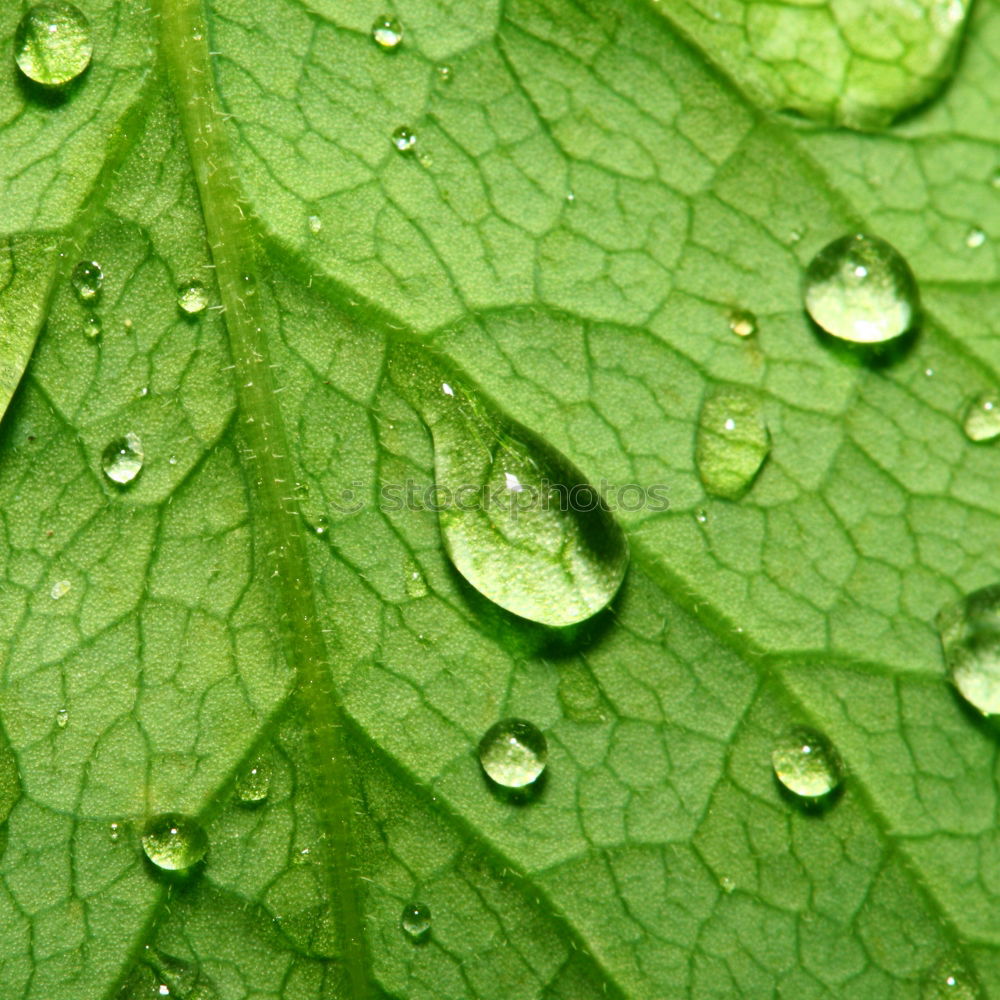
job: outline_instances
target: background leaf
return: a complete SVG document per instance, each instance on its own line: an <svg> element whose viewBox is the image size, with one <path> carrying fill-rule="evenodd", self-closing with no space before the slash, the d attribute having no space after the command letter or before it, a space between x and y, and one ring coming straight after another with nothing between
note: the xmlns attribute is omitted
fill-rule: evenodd
<svg viewBox="0 0 1000 1000"><path fill-rule="evenodd" d="M12 789L0 880L0 997L302 998L893 997L918 997L954 976L972 996L999 983L995 735L946 686L933 619L940 606L997 578L1000 536L992 449L965 441L958 421L967 399L996 385L997 75L1000 15L978 4L955 79L934 103L883 135L804 128L769 113L798 85L750 36L735 43L741 3L708 28L695 4L532 2L398 5L405 41L386 53L369 36L378 9L321 2L160 0L156 7L86 0L95 46L93 65L63 96L35 91L8 61L0 79L0 194L5 252L0 257L0 385L9 395L32 354L0 429L0 626L3 795ZM512 618L472 591L447 563L433 512L380 504L383 485L434 483L427 428L387 375L386 356L402 342L462 376L599 482L668 486L671 510L622 512L633 564L612 608L567 634ZM913 349L889 366L865 368L822 344L800 309L800 269L828 241L858 227L876 232L904 251L920 283L926 315ZM722 387L744 388L762 401L772 452L745 498L710 499L695 473L695 425L705 397ZM549 767L541 794L521 805L491 795L474 754L481 733L504 715L526 716L548 734ZM840 798L823 812L802 811L781 794L769 767L775 735L804 723L833 739L849 770ZM200 817L211 842L204 867L187 879L166 879L144 860L139 839L146 817L171 810ZM889 62L867 82L896 109L942 85L961 24L917 72ZM101 472L104 447L127 431L140 436L146 458L138 479L122 490ZM765 42L801 47L802 25L835 9L778 8ZM833 119L858 98L844 66L831 66L817 115ZM96 305L81 305L67 280L77 260L98 260L106 277ZM402 906L417 899L431 906L431 938L416 946L398 928ZM262 759L272 775L265 801L240 799L246 769ZM192 317L178 309L178 288L204 283L210 308ZM728 329L733 310L753 312L759 330L744 340ZM9 45L21 10L0 12L0 44ZM418 137L404 156L388 140L403 125Z"/></svg>

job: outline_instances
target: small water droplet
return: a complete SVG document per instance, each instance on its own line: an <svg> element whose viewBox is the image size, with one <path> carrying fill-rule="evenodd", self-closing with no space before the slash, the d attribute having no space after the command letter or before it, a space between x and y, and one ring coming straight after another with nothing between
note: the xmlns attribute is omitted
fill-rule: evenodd
<svg viewBox="0 0 1000 1000"><path fill-rule="evenodd" d="M270 757L266 754L262 753L255 756L244 768L238 776L235 785L235 792L240 801L248 804L261 802L266 799L269 793L273 769Z"/></svg>
<svg viewBox="0 0 1000 1000"><path fill-rule="evenodd" d="M196 315L202 312L207 308L209 300L208 293L204 285L197 281L193 281L181 285L178 289L178 305L182 312L190 316Z"/></svg>
<svg viewBox="0 0 1000 1000"><path fill-rule="evenodd" d="M74 267L71 277L71 282L79 299L85 303L95 302L100 292L104 277L102 269L96 261L81 261Z"/></svg>
<svg viewBox="0 0 1000 1000"><path fill-rule="evenodd" d="M403 31L400 22L394 17L386 13L376 18L372 27L372 36L374 40L382 49L390 51L394 50L401 44L403 37Z"/></svg>
<svg viewBox="0 0 1000 1000"><path fill-rule="evenodd" d="M737 386L715 389L704 402L699 418L696 446L696 462L702 483L709 494L728 499L738 499L748 490L768 456L771 444L760 400L755 394Z"/></svg>
<svg viewBox="0 0 1000 1000"><path fill-rule="evenodd" d="M796 728L785 735L772 751L771 759L775 775L785 788L800 799L809 800L819 800L833 792L841 784L842 766L837 752L826 738L816 732L802 728Z"/></svg>
<svg viewBox="0 0 1000 1000"><path fill-rule="evenodd" d="M431 928L431 913L428 905L418 902L412 902L404 906L401 917L401 927L411 940L418 942L425 940L429 935Z"/></svg>
<svg viewBox="0 0 1000 1000"><path fill-rule="evenodd" d="M1000 715L1000 585L992 585L973 592L940 611L937 621L945 660L952 682L963 697L974 707L985 715Z"/></svg>
<svg viewBox="0 0 1000 1000"><path fill-rule="evenodd" d="M706 511L702 508L697 508L694 513L695 519L699 524L703 524L707 523L708 519L708 515Z"/></svg>
<svg viewBox="0 0 1000 1000"><path fill-rule="evenodd" d="M329 520L327 516L323 514L318 514L313 522L313 529L316 534L322 536L329 530Z"/></svg>
<svg viewBox="0 0 1000 1000"><path fill-rule="evenodd" d="M72 586L71 581L64 579L55 582L52 586L50 593L52 600L59 600L69 592Z"/></svg>
<svg viewBox="0 0 1000 1000"><path fill-rule="evenodd" d="M974 227L969 229L965 237L965 244L968 248L973 249L982 247L986 241L986 233L980 228Z"/></svg>
<svg viewBox="0 0 1000 1000"><path fill-rule="evenodd" d="M426 354L398 345L390 358L391 377L428 425L434 444L435 506L446 551L457 570L485 597L510 612L544 625L567 626L582 622L607 607L617 592L625 575L629 555L626 537L598 493L566 458L526 428L503 417L495 407L467 391L458 379L447 376Z"/></svg>
<svg viewBox="0 0 1000 1000"><path fill-rule="evenodd" d="M436 68L438 79L443 83L450 83L453 79L453 70L451 66L447 64L439 64Z"/></svg>
<svg viewBox="0 0 1000 1000"><path fill-rule="evenodd" d="M208 839L202 827L196 820L180 814L168 813L154 817L147 825L142 837L142 846L149 860L160 869L171 871L187 870L202 860L208 850Z"/></svg>
<svg viewBox="0 0 1000 1000"><path fill-rule="evenodd" d="M68 724L69 718L69 714L68 710L64 708L60 708L56 714L56 718L57 726L61 729L65 728Z"/></svg>
<svg viewBox="0 0 1000 1000"><path fill-rule="evenodd" d="M979 1000L982 994L976 979L960 959L947 957L938 962L928 975L921 988L920 1000Z"/></svg>
<svg viewBox="0 0 1000 1000"><path fill-rule="evenodd" d="M112 843L117 843L120 839L120 825L116 822L111 822L109 828L109 838Z"/></svg>
<svg viewBox="0 0 1000 1000"><path fill-rule="evenodd" d="M140 439L136 434L130 432L111 442L106 448L102 457L102 468L107 478L118 485L129 485L141 472L144 460L144 454Z"/></svg>
<svg viewBox="0 0 1000 1000"><path fill-rule="evenodd" d="M402 153L406 153L414 150L417 140L416 134L409 128L405 126L401 126L392 133L391 140L392 144L396 150Z"/></svg>
<svg viewBox="0 0 1000 1000"><path fill-rule="evenodd" d="M15 60L21 72L29 79L45 86L61 86L78 77L89 65L93 51L89 21L77 7L61 0L31 6L19 22L14 38Z"/></svg>
<svg viewBox="0 0 1000 1000"><path fill-rule="evenodd" d="M83 330L83 334L88 340L95 341L100 338L102 331L102 322L99 316L95 315L88 315L85 320Z"/></svg>
<svg viewBox="0 0 1000 1000"><path fill-rule="evenodd" d="M244 296L249 296L256 294L256 277L250 273L246 273L241 276L240 283L240 290Z"/></svg>
<svg viewBox="0 0 1000 1000"><path fill-rule="evenodd" d="M547 752L547 742L543 733L532 723L523 719L511 718L496 723L484 734L479 745L479 758L483 769L489 778L498 785L507 789L516 789L530 786L540 777L546 766Z"/></svg>
<svg viewBox="0 0 1000 1000"><path fill-rule="evenodd" d="M981 394L971 401L964 412L962 424L963 431L969 440L977 443L991 441L1000 436L1000 394L990 391Z"/></svg>
<svg viewBox="0 0 1000 1000"><path fill-rule="evenodd" d="M735 880L727 876L723 876L720 880L720 885L723 891L727 894L733 893L737 887Z"/></svg>
<svg viewBox="0 0 1000 1000"><path fill-rule="evenodd" d="M320 233L322 231L323 225L321 218L317 215L310 215L308 218L308 226L311 233L316 234Z"/></svg>
<svg viewBox="0 0 1000 1000"><path fill-rule="evenodd" d="M916 282L905 260L893 246L878 238L856 233L831 242L814 257L805 272L804 289L805 308L816 324L834 337L860 344L877 344L895 339L913 327L919 312L919 297Z"/></svg>
<svg viewBox="0 0 1000 1000"><path fill-rule="evenodd" d="M733 333L742 338L750 337L757 332L757 320L755 314L746 310L734 310L730 313L729 320L729 328Z"/></svg>

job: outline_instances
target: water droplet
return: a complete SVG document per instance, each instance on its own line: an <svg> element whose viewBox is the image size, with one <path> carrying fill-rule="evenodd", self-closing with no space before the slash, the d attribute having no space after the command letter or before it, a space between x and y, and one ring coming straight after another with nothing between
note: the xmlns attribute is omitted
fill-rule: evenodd
<svg viewBox="0 0 1000 1000"><path fill-rule="evenodd" d="M964 433L969 440L975 442L986 442L996 439L1000 434L1000 394L993 392L985 392L978 396L969 403L964 413L962 425Z"/></svg>
<svg viewBox="0 0 1000 1000"><path fill-rule="evenodd" d="M960 959L946 958L937 963L928 975L921 988L920 1000L979 1000L982 994L976 979Z"/></svg>
<svg viewBox="0 0 1000 1000"><path fill-rule="evenodd" d="M111 822L109 828L109 838L112 843L117 843L120 839L120 825L116 822Z"/></svg>
<svg viewBox="0 0 1000 1000"><path fill-rule="evenodd" d="M990 179L991 186L996 189L1000 189L1000 167L996 167L993 172Z"/></svg>
<svg viewBox="0 0 1000 1000"><path fill-rule="evenodd" d="M72 586L71 581L65 579L54 582L51 589L50 595L53 600L59 600L69 592Z"/></svg>
<svg viewBox="0 0 1000 1000"><path fill-rule="evenodd" d="M68 724L69 718L68 710L64 708L60 708L56 714L56 718L57 726L61 729L65 728Z"/></svg>
<svg viewBox="0 0 1000 1000"><path fill-rule="evenodd" d="M197 281L193 281L180 286L178 290L178 306L185 314L193 316L202 312L207 308L209 300L208 293L204 285Z"/></svg>
<svg viewBox="0 0 1000 1000"><path fill-rule="evenodd" d="M322 219L317 215L310 215L308 218L308 226L311 233L316 234L320 233L323 227Z"/></svg>
<svg viewBox="0 0 1000 1000"><path fill-rule="evenodd" d="M88 339L94 341L100 338L102 331L102 320L96 315L88 315L85 320L83 330L84 336Z"/></svg>
<svg viewBox="0 0 1000 1000"><path fill-rule="evenodd" d="M952 682L964 698L984 715L1000 714L1000 585L992 585L971 593L939 612L937 620L945 660Z"/></svg>
<svg viewBox="0 0 1000 1000"><path fill-rule="evenodd" d="M99 264L94 261L81 261L74 267L71 277L71 282L79 299L85 303L95 302L100 292L104 276L103 272Z"/></svg>
<svg viewBox="0 0 1000 1000"><path fill-rule="evenodd" d="M695 509L694 515L696 520L699 524L703 524L707 523L708 519L708 515L706 511L702 508Z"/></svg>
<svg viewBox="0 0 1000 1000"><path fill-rule="evenodd" d="M436 67L436 70L438 78L442 83L450 83L453 79L453 70L451 66L446 64L441 64Z"/></svg>
<svg viewBox="0 0 1000 1000"><path fill-rule="evenodd" d="M919 311L919 297L915 279L906 262L896 249L881 239L857 233L838 239L825 246L813 259L805 272L804 299L809 315L826 332L843 340L863 344L883 343L898 337L913 327Z"/></svg>
<svg viewBox="0 0 1000 1000"><path fill-rule="evenodd" d="M387 14L383 14L376 18L372 27L372 36L375 42L382 48L389 51L395 50L401 44L403 37L403 31L400 22L395 18Z"/></svg>
<svg viewBox="0 0 1000 1000"><path fill-rule="evenodd" d="M729 326L731 331L738 336L744 338L754 335L757 331L757 323L756 316L752 312L745 310L735 310L730 313L729 320Z"/></svg>
<svg viewBox="0 0 1000 1000"><path fill-rule="evenodd" d="M739 387L727 387L714 390L703 403L699 419L696 447L696 459L699 475L707 493L728 499L737 499L745 493L757 475L770 451L770 436L765 423L761 404L757 395Z"/></svg>
<svg viewBox="0 0 1000 1000"><path fill-rule="evenodd" d="M417 140L417 136L412 130L405 126L401 126L392 133L391 140L392 144L396 150L402 153L406 153L414 150Z"/></svg>
<svg viewBox="0 0 1000 1000"><path fill-rule="evenodd" d="M547 744L544 734L533 724L525 720L513 718L503 720L492 726L483 736L479 745L479 758L483 769L491 780L503 788L516 789L532 785L540 776L545 769L547 756Z"/></svg>
<svg viewBox="0 0 1000 1000"><path fill-rule="evenodd" d="M271 761L268 755L262 753L254 757L238 775L235 785L236 794L240 801L247 804L260 802L266 799L269 793L273 769Z"/></svg>
<svg viewBox="0 0 1000 1000"><path fill-rule="evenodd" d="M986 234L981 228L973 227L967 233L965 239L965 245L972 250L983 246L986 241Z"/></svg>
<svg viewBox="0 0 1000 1000"><path fill-rule="evenodd" d="M447 378L425 352L396 346L390 368L393 380L426 422L433 438L435 482L433 502L446 551L459 572L485 597L514 614L550 626L567 626L582 622L608 606L620 587L629 559L626 537L597 492L568 459L526 428L503 417L493 405L467 392L456 378Z"/></svg>
<svg viewBox="0 0 1000 1000"><path fill-rule="evenodd" d="M15 60L21 72L29 79L45 86L61 86L78 77L88 66L93 52L89 21L77 7L61 0L35 4L27 10L19 23L14 36Z"/></svg>
<svg viewBox="0 0 1000 1000"><path fill-rule="evenodd" d="M830 794L839 786L842 775L842 766L838 755L830 742L820 734L804 728L797 728L785 735L772 752L771 759L775 775L785 788L799 798L809 800L818 800Z"/></svg>
<svg viewBox="0 0 1000 1000"><path fill-rule="evenodd" d="M403 909L401 917L401 926L405 933L415 942L426 940L431 930L431 913L429 908L425 903L413 902L406 905Z"/></svg>
<svg viewBox="0 0 1000 1000"><path fill-rule="evenodd" d="M201 825L195 820L180 814L168 813L154 817L147 825L142 838L142 846L149 860L160 869L171 871L187 870L202 860L208 850L208 839Z"/></svg>
<svg viewBox="0 0 1000 1000"><path fill-rule="evenodd" d="M144 459L144 454L140 440L136 434L130 432L111 442L106 448L102 457L102 467L106 476L110 481L123 486L132 482L142 470Z"/></svg>
<svg viewBox="0 0 1000 1000"><path fill-rule="evenodd" d="M723 891L727 894L733 893L737 887L735 880L727 876L723 876L720 880L720 885Z"/></svg>

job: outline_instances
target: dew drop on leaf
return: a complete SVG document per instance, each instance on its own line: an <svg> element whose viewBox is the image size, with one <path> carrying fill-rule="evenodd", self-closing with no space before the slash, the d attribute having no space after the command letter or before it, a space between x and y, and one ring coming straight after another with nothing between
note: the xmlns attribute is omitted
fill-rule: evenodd
<svg viewBox="0 0 1000 1000"><path fill-rule="evenodd" d="M411 151L415 148L417 140L416 134L409 128L405 126L400 126L392 133L391 140L392 144L396 150L402 153L406 153Z"/></svg>
<svg viewBox="0 0 1000 1000"><path fill-rule="evenodd" d="M786 789L798 798L806 800L818 800L830 794L839 786L842 776L842 766L838 754L830 742L820 734L806 728L796 728L787 733L778 741L771 754L772 767L777 778Z"/></svg>
<svg viewBox="0 0 1000 1000"><path fill-rule="evenodd" d="M390 363L391 376L428 425L434 444L435 503L444 546L457 571L485 597L508 611L541 624L561 627L580 623L608 606L624 579L629 557L626 537L599 494L569 460L528 429L501 416L492 405L466 391L456 378L446 377L421 351L395 347Z"/></svg>
<svg viewBox="0 0 1000 1000"><path fill-rule="evenodd" d="M322 231L323 225L321 218L317 215L310 215L307 221L309 229L312 234L317 234Z"/></svg>
<svg viewBox="0 0 1000 1000"><path fill-rule="evenodd" d="M450 83L453 78L453 70L451 66L447 64L442 64L437 66L436 70L438 78L442 83Z"/></svg>
<svg viewBox="0 0 1000 1000"><path fill-rule="evenodd" d="M56 719L57 725L60 729L64 729L68 725L69 719L69 714L68 710L64 708L60 708L56 714Z"/></svg>
<svg viewBox="0 0 1000 1000"><path fill-rule="evenodd" d="M960 959L945 958L937 963L922 984L920 994L920 1000L978 1000L982 995L978 982Z"/></svg>
<svg viewBox="0 0 1000 1000"><path fill-rule="evenodd" d="M730 313L729 322L729 328L733 333L742 338L746 338L754 335L757 331L757 323L756 316L752 312L745 310L735 310Z"/></svg>
<svg viewBox="0 0 1000 1000"><path fill-rule="evenodd" d="M893 340L912 328L918 318L919 298L916 282L907 263L895 248L879 238L855 233L838 239L825 246L813 259L805 271L804 290L805 307L815 323L832 336L857 344L876 344Z"/></svg>
<svg viewBox="0 0 1000 1000"><path fill-rule="evenodd" d="M191 316L199 314L207 308L209 299L205 286L199 282L193 281L180 286L178 290L178 305L182 312Z"/></svg>
<svg viewBox="0 0 1000 1000"><path fill-rule="evenodd" d="M149 860L160 869L171 871L187 870L202 860L208 850L208 839L202 827L195 819L175 813L157 815L147 824L142 837L142 846Z"/></svg>
<svg viewBox="0 0 1000 1000"><path fill-rule="evenodd" d="M122 437L114 440L106 448L102 457L102 466L105 476L112 482L123 487L134 481L141 471L145 457L140 439L136 434L129 432Z"/></svg>
<svg viewBox="0 0 1000 1000"><path fill-rule="evenodd" d="M109 828L109 838L112 843L117 843L120 839L120 824L116 822L111 822Z"/></svg>
<svg viewBox="0 0 1000 1000"><path fill-rule="evenodd" d="M429 935L431 927L431 913L428 905L418 902L412 902L404 906L401 917L401 927L408 937L415 942L424 941Z"/></svg>
<svg viewBox="0 0 1000 1000"><path fill-rule="evenodd" d="M398 20L390 15L384 14L376 18L372 27L372 36L377 45L386 50L394 50L401 44L403 36L402 26Z"/></svg>
<svg viewBox="0 0 1000 1000"><path fill-rule="evenodd" d="M696 445L696 463L702 483L709 494L728 499L738 499L747 491L767 458L771 444L759 397L754 393L740 387L723 387L712 391L703 404L698 423Z"/></svg>
<svg viewBox="0 0 1000 1000"><path fill-rule="evenodd" d="M976 249L982 247L986 241L986 233L980 227L974 227L969 229L965 237L965 246L971 249Z"/></svg>
<svg viewBox="0 0 1000 1000"><path fill-rule="evenodd" d="M59 600L69 592L72 586L71 581L64 579L55 582L50 591L50 595L53 600Z"/></svg>
<svg viewBox="0 0 1000 1000"><path fill-rule="evenodd" d="M21 72L29 79L45 86L61 86L78 77L87 67L91 59L93 49L89 22L83 13L72 4L58 0L31 6L19 22L14 39L15 60Z"/></svg>
<svg viewBox="0 0 1000 1000"><path fill-rule="evenodd" d="M252 758L238 774L235 784L235 791L238 798L241 802L248 804L258 803L266 799L269 793L273 769L270 758L267 754L261 753Z"/></svg>
<svg viewBox="0 0 1000 1000"><path fill-rule="evenodd" d="M102 322L99 316L95 315L91 315L85 318L83 329L84 336L89 340L95 341L100 338L102 331Z"/></svg>
<svg viewBox="0 0 1000 1000"><path fill-rule="evenodd" d="M944 655L951 681L966 701L985 715L1000 714L1000 585L994 584L971 593L943 609L936 618Z"/></svg>
<svg viewBox="0 0 1000 1000"><path fill-rule="evenodd" d="M964 413L962 425L964 433L969 440L977 443L991 441L1000 436L1000 394L993 392L987 392L979 395L969 403Z"/></svg>
<svg viewBox="0 0 1000 1000"><path fill-rule="evenodd" d="M536 782L545 769L547 757L547 744L544 734L532 723L523 719L509 718L494 724L483 736L479 745L479 757L482 768L493 782L506 789L526 788Z"/></svg>
<svg viewBox="0 0 1000 1000"><path fill-rule="evenodd" d="M96 261L81 261L74 267L71 277L71 282L80 301L87 303L95 302L100 292L104 277L101 266Z"/></svg>

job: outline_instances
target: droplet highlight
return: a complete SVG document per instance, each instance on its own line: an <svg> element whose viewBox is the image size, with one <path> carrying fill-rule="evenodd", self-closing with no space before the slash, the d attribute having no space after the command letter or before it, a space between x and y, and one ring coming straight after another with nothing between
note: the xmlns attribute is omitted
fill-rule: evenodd
<svg viewBox="0 0 1000 1000"><path fill-rule="evenodd" d="M711 495L732 500L738 499L746 493L761 469L770 451L771 442L759 397L748 390L738 387L726 387L713 390L703 404L699 417L696 442L696 465L705 490Z"/></svg>
<svg viewBox="0 0 1000 1000"><path fill-rule="evenodd" d="M857 344L881 344L899 337L915 326L919 310L919 295L915 279L906 261L894 247L880 238L856 233L831 242L816 255L806 269L804 283L804 302L809 315L818 326L834 337Z"/></svg>
<svg viewBox="0 0 1000 1000"><path fill-rule="evenodd" d="M977 249L983 246L986 241L986 233L981 228L973 227L967 233L965 237L965 244L968 249Z"/></svg>
<svg viewBox="0 0 1000 1000"><path fill-rule="evenodd" d="M194 819L180 814L168 813L154 817L147 825L142 837L142 846L149 860L160 869L168 871L183 871L191 868L203 859L208 849L208 839L201 825Z"/></svg>
<svg viewBox="0 0 1000 1000"><path fill-rule="evenodd" d="M937 622L945 660L951 681L966 701L984 715L1000 715L1000 585L994 584L971 593L945 608L938 615Z"/></svg>
<svg viewBox="0 0 1000 1000"><path fill-rule="evenodd" d="M313 234L317 234L322 231L323 225L321 218L317 215L310 215L307 221L309 230Z"/></svg>
<svg viewBox="0 0 1000 1000"><path fill-rule="evenodd" d="M513 718L500 721L487 730L479 743L479 760L486 775L497 785L507 789L520 789L533 785L541 776L546 766L547 756L547 742L543 733L533 723L522 719Z"/></svg>
<svg viewBox="0 0 1000 1000"><path fill-rule="evenodd" d="M403 30L399 21L390 15L384 14L376 18L372 27L372 38L380 48L390 51L395 50L401 43L403 39Z"/></svg>
<svg viewBox="0 0 1000 1000"><path fill-rule="evenodd" d="M193 281L182 285L178 289L178 306L183 313L189 316L193 316L201 313L207 308L209 301L208 292L204 285L197 281Z"/></svg>
<svg viewBox="0 0 1000 1000"><path fill-rule="evenodd" d="M734 310L729 317L729 327L732 333L742 338L747 338L753 336L757 331L757 321L756 317L752 312L745 310Z"/></svg>
<svg viewBox="0 0 1000 1000"><path fill-rule="evenodd" d="M100 317L96 315L91 315L86 317L83 328L83 333L86 339L93 341L98 340L101 336L103 327Z"/></svg>
<svg viewBox="0 0 1000 1000"><path fill-rule="evenodd" d="M401 153L411 152L415 149L417 141L417 136L411 129L405 126L401 126L392 133L391 140L393 147Z"/></svg>
<svg viewBox="0 0 1000 1000"><path fill-rule="evenodd" d="M431 914L430 909L426 904L418 902L410 902L403 909L400 921L401 928L413 942L422 942L428 938L431 930Z"/></svg>
<svg viewBox="0 0 1000 1000"><path fill-rule="evenodd" d="M980 1000L982 993L976 978L960 959L947 957L937 963L921 985L920 1000Z"/></svg>
<svg viewBox="0 0 1000 1000"><path fill-rule="evenodd" d="M90 304L96 302L103 284L104 276L101 266L95 261L81 261L74 267L71 277L71 283L80 301L86 304Z"/></svg>
<svg viewBox="0 0 1000 1000"><path fill-rule="evenodd" d="M268 797L272 777L273 767L270 757L265 754L258 754L240 771L235 784L236 797L245 804L255 804L263 801Z"/></svg>
<svg viewBox="0 0 1000 1000"><path fill-rule="evenodd" d="M964 412L962 423L963 432L970 441L977 443L989 442L1000 436L1000 393L992 392L984 392L971 401Z"/></svg>
<svg viewBox="0 0 1000 1000"><path fill-rule="evenodd" d="M55 0L31 6L18 23L14 38L15 63L26 78L44 86L57 87L67 84L79 76L89 65L93 51L89 21L77 7L70 3Z"/></svg>
<svg viewBox="0 0 1000 1000"><path fill-rule="evenodd" d="M843 771L839 756L830 742L820 734L806 728L796 728L786 734L773 749L771 759L775 776L786 789L800 799L814 801L822 799L829 795L840 785Z"/></svg>
<svg viewBox="0 0 1000 1000"><path fill-rule="evenodd" d="M486 598L515 615L550 626L568 626L582 622L605 608L616 595L626 572L629 555L626 537L599 494L569 460L532 432L501 415L491 403L467 391L457 377L446 375L426 353L399 345L393 349L389 370L394 383L421 415L432 436L434 451L434 502L445 550L461 575Z"/></svg>
<svg viewBox="0 0 1000 1000"><path fill-rule="evenodd" d="M71 590L72 585L70 580L63 579L54 582L51 588L50 595L53 600L59 600Z"/></svg>
<svg viewBox="0 0 1000 1000"><path fill-rule="evenodd" d="M140 439L136 434L129 432L122 437L114 440L106 448L102 457L102 468L107 479L119 486L124 486L133 482L142 470L145 456Z"/></svg>
<svg viewBox="0 0 1000 1000"><path fill-rule="evenodd" d="M69 720L69 714L68 710L64 708L60 708L56 714L56 721L57 725L60 729L64 729L67 727Z"/></svg>

